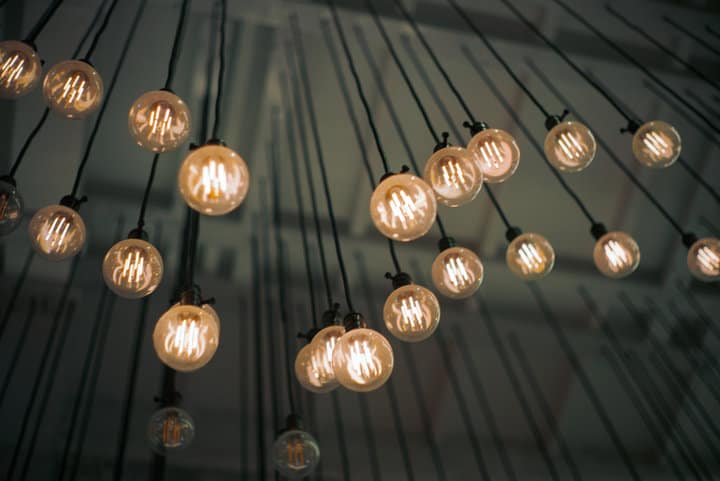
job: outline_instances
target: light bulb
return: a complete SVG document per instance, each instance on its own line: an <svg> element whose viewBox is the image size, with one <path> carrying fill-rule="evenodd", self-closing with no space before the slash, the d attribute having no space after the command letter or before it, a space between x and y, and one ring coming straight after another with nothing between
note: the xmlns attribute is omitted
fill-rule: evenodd
<svg viewBox="0 0 720 481"><path fill-rule="evenodd" d="M43 84L43 95L48 108L67 118L74 119L84 118L99 108L103 100L103 82L101 77L94 67L85 61L77 60L66 60L55 65L47 72Z"/></svg>
<svg viewBox="0 0 720 481"><path fill-rule="evenodd" d="M153 450L160 455L165 455L171 452L180 450L185 448L191 444L195 435L195 425L191 416L185 410L172 406L158 409L151 417L148 426L148 439Z"/></svg>
<svg viewBox="0 0 720 481"><path fill-rule="evenodd" d="M332 391L339 385L334 372L332 364L333 351L338 339L345 333L344 326L332 325L321 329L313 338L311 343L305 346L298 352L295 363L295 373L298 380L303 387L311 392L324 393Z"/></svg>
<svg viewBox="0 0 720 481"><path fill-rule="evenodd" d="M382 234L391 239L404 242L415 240L428 232L435 220L437 211L437 206L435 196L432 190L422 179L410 174L404 173L388 176L377 185L370 199L370 215L375 226Z"/></svg>
<svg viewBox="0 0 720 481"><path fill-rule="evenodd" d="M398 339L407 342L418 342L426 339L432 335L438 326L440 318L440 306L436 296L429 290L414 283L396 288L388 297L384 305L383 314L386 327L391 334Z"/></svg>
<svg viewBox="0 0 720 481"><path fill-rule="evenodd" d="M393 351L390 344L384 336L373 330L365 328L355 328L345 333L338 341L333 352L333 368L337 379L341 385L350 390L360 392L372 391L382 386L389 378L392 372L394 363Z"/></svg>
<svg viewBox="0 0 720 481"><path fill-rule="evenodd" d="M679 158L681 151L681 137L675 128L671 125L662 121L651 121L644 124L635 132L632 142L632 150L637 160L645 166L653 168L664 168L673 164Z"/></svg>
<svg viewBox="0 0 720 481"><path fill-rule="evenodd" d="M558 170L571 173L578 172L584 169L591 163L595 156L597 148L595 139L588 127L578 122L566 121L555 125L547 134L544 145L545 155L549 162Z"/></svg>
<svg viewBox="0 0 720 481"><path fill-rule="evenodd" d="M23 42L14 40L0 41L0 98L12 99L20 97L28 93L35 88L41 77L42 63L37 53L33 47Z"/></svg>
<svg viewBox="0 0 720 481"><path fill-rule="evenodd" d="M273 464L275 468L281 475L291 479L300 479L312 474L320 461L320 450L317 441L308 433L298 429L291 429L283 432L278 436L273 445Z"/></svg>
<svg viewBox="0 0 720 481"><path fill-rule="evenodd" d="M687 259L688 268L693 276L698 279L705 282L712 282L720 280L720 239L714 238L704 238L696 241L689 249Z"/></svg>
<svg viewBox="0 0 720 481"><path fill-rule="evenodd" d="M207 144L191 151L182 163L178 175L178 183L180 192L186 203L195 210L206 215L216 216L225 214L237 208L244 200L248 191L250 182L250 174L244 159L231 149L219 144Z"/></svg>
<svg viewBox="0 0 720 481"><path fill-rule="evenodd" d="M177 371L188 372L199 369L208 363L214 355L218 347L220 330L219 319L217 315L210 306L199 307L194 305L176 304L163 314L158 321L153 332L153 342L156 353L162 362Z"/></svg>
<svg viewBox="0 0 720 481"><path fill-rule="evenodd" d="M13 183L0 179L0 236L8 235L16 229L22 220L23 216L23 200Z"/></svg>
<svg viewBox="0 0 720 481"><path fill-rule="evenodd" d="M437 256L432 265L432 278L435 286L445 296L455 299L462 299L471 296L480 286L483 280L484 268L478 256L470 250L459 246L453 246L444 250Z"/></svg>
<svg viewBox="0 0 720 481"><path fill-rule="evenodd" d="M544 277L551 272L554 265L555 257L554 251L550 243L543 236L533 233L525 233L514 238L510 243L506 251L506 261L512 272L522 279L527 280L536 280Z"/></svg>
<svg viewBox="0 0 720 481"><path fill-rule="evenodd" d="M425 166L423 177L433 190L439 202L450 207L457 207L473 200L482 189L483 174L476 162L472 153L464 148L456 146L449 146L438 150L430 157Z"/></svg>
<svg viewBox="0 0 720 481"><path fill-rule="evenodd" d="M191 129L191 118L189 109L182 99L168 90L155 90L144 93L134 102L129 112L128 118L129 130L137 145L147 150L158 153L168 152L176 149L187 140Z"/></svg>
<svg viewBox="0 0 720 481"><path fill-rule="evenodd" d="M28 228L29 235L34 249L45 258L55 261L63 260L75 256L82 248L86 239L86 228L84 222L78 212L73 209L63 205L50 205L39 210L35 213L30 221Z"/></svg>
<svg viewBox="0 0 720 481"><path fill-rule="evenodd" d="M130 238L121 241L112 246L105 256L103 264L103 276L107 285L113 292L122 297L132 299L144 297L155 291L161 281L163 273L163 260L157 249L147 241L137 238Z"/></svg>
<svg viewBox="0 0 720 481"><path fill-rule="evenodd" d="M517 169L520 161L520 150L515 140L510 134L505 131L497 129L487 129L481 131L474 135L468 144L467 148L475 157L483 173L485 182L492 183L499 183L503 182L513 175Z"/></svg>
<svg viewBox="0 0 720 481"><path fill-rule="evenodd" d="M640 261L640 251L638 246L634 239L629 235L623 232L616 231L604 234L596 243L594 248L593 255L594 262L598 270L603 274L608 277L617 279L626 277L636 270Z"/></svg>

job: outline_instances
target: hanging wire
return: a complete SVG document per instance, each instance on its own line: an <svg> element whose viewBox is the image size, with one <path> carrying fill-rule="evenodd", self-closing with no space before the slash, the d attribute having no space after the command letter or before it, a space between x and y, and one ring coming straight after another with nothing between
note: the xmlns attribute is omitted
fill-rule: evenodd
<svg viewBox="0 0 720 481"><path fill-rule="evenodd" d="M22 321L20 334L14 344L14 348L8 362L8 367L1 385L0 386L0 405L6 394L18 364L20 356L25 347L30 326L34 321L37 303L33 296L30 300L28 310L25 317Z"/></svg>
<svg viewBox="0 0 720 481"><path fill-rule="evenodd" d="M661 17L663 21L674 27L677 30L684 34L709 51L716 55L720 56L720 49L717 48L709 43L704 39L685 27L666 15L662 15Z"/></svg>
<svg viewBox="0 0 720 481"><path fill-rule="evenodd" d="M169 90L174 79L178 61L186 22L186 18L189 10L190 0L183 0L174 39L170 58L168 66L168 71L164 88Z"/></svg>
<svg viewBox="0 0 720 481"><path fill-rule="evenodd" d="M221 111L223 92L224 81L226 66L226 40L227 18L227 0L219 0L221 5L219 43L219 66L217 86L217 92L215 102L215 115L214 124L212 132L213 139L218 139L221 119Z"/></svg>
<svg viewBox="0 0 720 481"><path fill-rule="evenodd" d="M57 10L63 2L63 0L53 0L39 19L33 27L29 34L25 37L24 42L28 44L33 45L36 39L56 12Z"/></svg>
<svg viewBox="0 0 720 481"><path fill-rule="evenodd" d="M115 9L119 2L119 0L112 0L112 2L106 13L102 23L98 29L83 59L86 62L90 63L92 56L96 49L98 45L99 41L107 28L109 24L110 19Z"/></svg>
<svg viewBox="0 0 720 481"><path fill-rule="evenodd" d="M8 298L8 303L4 309L2 319L0 322L0 340L2 340L8 323L12 314L22 288L26 280L33 260L35 251L31 249L26 257L12 291ZM2 398L0 395L0 401Z"/></svg>
<svg viewBox="0 0 720 481"><path fill-rule="evenodd" d="M264 418L265 420L265 409L263 375L262 330L262 307L261 296L262 276L260 262L260 248L257 234L253 234L251 238L250 261L252 267L253 303L253 310L255 341L254 345L255 357L255 378L256 400L255 406L257 411L256 423L257 449L257 469L258 479L266 480L266 451ZM252 232L258 233L260 229L257 214L253 220L253 227Z"/></svg>
<svg viewBox="0 0 720 481"><path fill-rule="evenodd" d="M143 229L145 222L145 216L150 194L153 184L156 173L158 163L159 159L159 154L155 154L152 163L145 189L141 205L140 212L137 223L137 227L140 229Z"/></svg>

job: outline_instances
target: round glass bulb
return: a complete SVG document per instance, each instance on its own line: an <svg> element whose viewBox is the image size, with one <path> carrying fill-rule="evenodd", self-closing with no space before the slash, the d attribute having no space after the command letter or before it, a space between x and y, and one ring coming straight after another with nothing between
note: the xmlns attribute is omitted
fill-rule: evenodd
<svg viewBox="0 0 720 481"><path fill-rule="evenodd" d="M75 60L66 60L55 65L47 72L43 84L43 94L45 102L50 109L63 116L70 119L77 119L86 117L99 108L103 100L103 82L101 77L94 67L85 61Z"/></svg>
<svg viewBox="0 0 720 481"><path fill-rule="evenodd" d="M413 284L396 288L388 297L384 305L383 314L386 327L393 336L402 341L409 342L418 342L426 339L432 335L438 326L440 318L440 305L435 295L427 288Z"/></svg>
<svg viewBox="0 0 720 481"><path fill-rule="evenodd" d="M695 242L690 248L688 252L687 262L689 270L694 277L705 282L712 282L720 280L720 239L714 238L704 238Z"/></svg>
<svg viewBox="0 0 720 481"><path fill-rule="evenodd" d="M216 216L225 214L237 208L244 200L248 191L250 182L250 173L244 160L233 150L222 145L207 144L191 151L182 163L178 175L178 183L180 192L186 203L195 210L206 215Z"/></svg>
<svg viewBox="0 0 720 481"><path fill-rule="evenodd" d="M37 53L33 47L23 42L14 40L7 40L0 42L0 98L11 99L20 97L28 93L35 88L41 77L42 65L41 61Z"/></svg>
<svg viewBox="0 0 720 481"><path fill-rule="evenodd" d="M503 182L513 175L518 167L520 159L520 150L513 136L505 131L497 129L486 129L474 135L468 144L467 148L475 157L483 173L485 182L492 183L499 183Z"/></svg>
<svg viewBox="0 0 720 481"><path fill-rule="evenodd" d="M165 455L170 452L180 450L185 448L191 444L195 435L195 426L192 418L185 410L171 406L160 409L153 413L149 421L148 428L148 439L153 450L160 455Z"/></svg>
<svg viewBox="0 0 720 481"><path fill-rule="evenodd" d="M187 140L191 129L191 118L189 109L180 97L167 90L153 90L145 93L136 100L130 109L128 117L129 132L139 146L147 150L157 153L169 152L176 149Z"/></svg>
<svg viewBox="0 0 720 481"><path fill-rule="evenodd" d="M444 295L453 299L462 299L471 296L480 286L483 280L484 268L478 256L470 250L459 246L455 246L444 250L437 256L432 265L432 277L434 285Z"/></svg>
<svg viewBox="0 0 720 481"><path fill-rule="evenodd" d="M199 369L208 363L214 355L219 343L220 327L217 315L211 310L192 305L176 304L163 314L158 321L153 332L153 342L156 353L162 362L168 366L178 371L189 372Z"/></svg>
<svg viewBox="0 0 720 481"><path fill-rule="evenodd" d="M382 234L391 239L404 242L415 240L428 232L435 220L437 211L437 205L434 193L428 184L421 179L411 174L403 173L387 176L375 189L370 200L370 215L375 226Z"/></svg>
<svg viewBox="0 0 720 481"><path fill-rule="evenodd" d="M532 233L526 233L518 236L511 241L506 251L506 261L512 272L522 279L527 280L536 280L544 277L551 272L554 265L555 255L553 248L546 238L538 234Z"/></svg>
<svg viewBox="0 0 720 481"><path fill-rule="evenodd" d="M50 260L57 261L66 259L75 256L82 248L86 239L86 226L78 212L64 205L51 205L38 210L33 216L29 223L28 230L33 247L39 254Z"/></svg>
<svg viewBox="0 0 720 481"><path fill-rule="evenodd" d="M578 172L584 169L591 163L595 156L597 148L596 141L590 129L580 122L566 121L558 124L549 131L545 139L544 148L546 157L551 164L560 171L571 173Z"/></svg>
<svg viewBox="0 0 720 481"><path fill-rule="evenodd" d="M634 239L629 235L623 232L616 231L607 233L596 242L593 253L594 262L598 270L607 277L618 279L626 277L636 270L640 261L640 251L638 246Z"/></svg>
<svg viewBox="0 0 720 481"><path fill-rule="evenodd" d="M331 325L320 330L313 338L312 342L301 349L298 353L295 363L295 371L297 379L303 387L312 392L321 393L329 392L338 387L339 383L336 378L332 365L333 353L337 341L345 332L344 327L339 325Z"/></svg>
<svg viewBox="0 0 720 481"><path fill-rule="evenodd" d="M317 441L308 433L304 431L296 429L291 429L280 434L273 444L273 464L275 468L281 475L290 479L301 479L312 474L320 461L320 450Z"/></svg>
<svg viewBox="0 0 720 481"><path fill-rule="evenodd" d="M644 124L635 132L632 142L632 147L633 153L638 161L647 167L656 168L664 168L673 164L679 158L681 151L681 137L675 128L671 125L662 121L651 121Z"/></svg>
<svg viewBox="0 0 720 481"><path fill-rule="evenodd" d="M376 331L365 328L356 328L345 333L338 341L333 352L333 368L337 379L341 385L353 391L362 392L372 391L382 386L389 378L393 370L394 360L392 348L386 338Z"/></svg>
<svg viewBox="0 0 720 481"><path fill-rule="evenodd" d="M150 243L141 239L132 238L123 240L112 246L105 256L103 264L103 277L108 287L117 295L125 298L134 299L144 297L155 291L161 281L163 273L163 260L158 250Z"/></svg>
<svg viewBox="0 0 720 481"><path fill-rule="evenodd" d="M483 175L472 153L467 149L456 146L447 146L433 153L426 163L423 178L431 186L439 202L450 207L457 207L473 200L482 189Z"/></svg>
<svg viewBox="0 0 720 481"><path fill-rule="evenodd" d="M8 235L16 229L22 220L23 216L23 201L22 197L17 191L16 187L10 183L0 180L0 236Z"/></svg>

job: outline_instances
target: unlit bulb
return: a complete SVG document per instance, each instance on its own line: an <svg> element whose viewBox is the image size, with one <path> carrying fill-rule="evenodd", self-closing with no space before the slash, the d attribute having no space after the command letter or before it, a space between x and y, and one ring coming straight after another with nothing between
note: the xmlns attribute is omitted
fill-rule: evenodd
<svg viewBox="0 0 720 481"><path fill-rule="evenodd" d="M475 157L484 176L485 182L492 183L499 183L503 182L513 175L518 167L520 159L520 150L515 140L510 134L505 131L497 129L485 129L474 135L468 144L468 149Z"/></svg>
<svg viewBox="0 0 720 481"><path fill-rule="evenodd" d="M46 74L43 84L43 96L48 107L55 112L67 118L74 119L84 118L99 108L103 100L103 82L99 74L94 67L85 61L75 60L67 60L54 65Z"/></svg>
<svg viewBox="0 0 720 481"><path fill-rule="evenodd" d="M419 285L409 284L395 289L388 297L384 305L383 314L386 327L393 336L400 340L408 342L418 342L426 339L434 333L438 326L440 318L440 305L435 295L429 290Z"/></svg>
<svg viewBox="0 0 720 481"><path fill-rule="evenodd" d="M0 180L0 236L8 235L16 229L22 220L23 216L23 201L22 197L17 191L16 187L9 182Z"/></svg>
<svg viewBox="0 0 720 481"><path fill-rule="evenodd" d="M78 212L64 205L50 205L37 211L30 221L28 228L29 236L34 249L45 258L55 261L63 260L74 256L79 253L86 240L86 228L84 222Z"/></svg>
<svg viewBox="0 0 720 481"><path fill-rule="evenodd" d="M470 250L459 246L455 246L444 250L437 256L432 265L432 277L434 285L444 295L450 298L457 299L467 298L477 291L483 280L484 270L483 265L478 256Z"/></svg>
<svg viewBox="0 0 720 481"><path fill-rule="evenodd" d="M406 242L414 240L426 234L432 226L436 218L437 208L435 196L432 189L422 179L410 174L404 173L391 175L378 184L370 199L370 215L375 226L382 234L391 239Z"/></svg>
<svg viewBox="0 0 720 481"><path fill-rule="evenodd" d="M636 270L640 261L640 251L638 245L632 237L623 232L616 231L604 234L596 243L594 248L593 255L594 262L598 270L603 274L608 277L617 279L626 277Z"/></svg>
<svg viewBox="0 0 720 481"><path fill-rule="evenodd" d="M307 432L297 429L291 429L281 433L275 441L273 445L273 464L275 468L281 475L291 479L301 479L312 474L320 461L320 450L317 441Z"/></svg>
<svg viewBox="0 0 720 481"><path fill-rule="evenodd" d="M20 97L28 93L33 90L40 80L42 68L42 63L37 53L33 47L21 41L9 40L0 42L0 98L12 99Z"/></svg>
<svg viewBox="0 0 720 481"><path fill-rule="evenodd" d="M219 319L214 310L208 305L200 306L177 304L163 314L156 324L153 334L153 344L156 352L161 361L168 366L178 371L189 372L199 369L208 363L214 355L218 347L220 331Z"/></svg>
<svg viewBox="0 0 720 481"><path fill-rule="evenodd" d="M150 243L142 239L131 238L116 243L106 254L103 264L103 276L107 286L119 296L132 299L144 297L155 291L161 281L163 273L163 260L157 249Z"/></svg>
<svg viewBox="0 0 720 481"><path fill-rule="evenodd" d="M588 127L578 122L566 121L555 125L547 134L544 145L545 155L549 162L558 170L571 173L583 170L591 163L595 156L597 148L595 139Z"/></svg>
<svg viewBox="0 0 720 481"><path fill-rule="evenodd" d="M512 272L522 279L527 280L536 280L544 277L551 272L554 265L555 255L553 248L546 238L538 234L530 233L526 233L518 236L511 241L506 251L506 261Z"/></svg>
<svg viewBox="0 0 720 481"><path fill-rule="evenodd" d="M184 410L173 406L169 406L158 410L151 417L148 426L148 439L153 450L158 454L163 455L186 448L192 443L195 435L195 426L192 417Z"/></svg>
<svg viewBox="0 0 720 481"><path fill-rule="evenodd" d="M424 180L431 186L439 202L450 207L457 207L473 200L482 189L483 175L471 152L464 148L455 146L449 146L438 150L430 157L426 164L423 176Z"/></svg>
<svg viewBox="0 0 720 481"><path fill-rule="evenodd" d="M720 280L720 239L714 238L704 238L696 241L690 248L688 252L687 261L688 267L692 275L703 282L712 282Z"/></svg>
<svg viewBox="0 0 720 481"><path fill-rule="evenodd" d="M356 328L345 333L338 341L333 352L333 368L337 379L341 385L353 391L362 392L372 391L382 386L389 378L392 372L394 364L394 358L392 349L387 339L379 333L373 330L365 328Z"/></svg>
<svg viewBox="0 0 720 481"><path fill-rule="evenodd" d="M665 122L659 121L651 121L644 124L635 132L632 142L632 150L637 160L647 167L658 168L664 168L673 164L679 158L681 151L681 137L675 128L671 125Z"/></svg>
<svg viewBox="0 0 720 481"><path fill-rule="evenodd" d="M190 112L186 104L175 94L166 90L156 90L147 92L139 97L133 104L129 112L128 119L129 130L137 145L152 152L161 153L175 150L187 140L191 129L191 119Z"/></svg>

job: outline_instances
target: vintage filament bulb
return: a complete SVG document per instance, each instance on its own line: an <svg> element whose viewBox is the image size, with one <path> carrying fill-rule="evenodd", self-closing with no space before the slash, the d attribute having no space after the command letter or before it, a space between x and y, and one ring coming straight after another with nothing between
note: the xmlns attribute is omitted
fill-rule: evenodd
<svg viewBox="0 0 720 481"><path fill-rule="evenodd" d="M103 100L103 82L101 77L94 67L85 61L77 60L66 60L55 65L47 72L43 84L43 95L48 108L67 118L74 119L84 118L99 108Z"/></svg>
<svg viewBox="0 0 720 481"><path fill-rule="evenodd" d="M551 245L543 236L533 233L525 233L517 236L512 239L506 251L506 261L511 271L519 277L525 280L537 280L549 274L554 266L555 254Z"/></svg>
<svg viewBox="0 0 720 481"><path fill-rule="evenodd" d="M161 361L168 366L178 371L189 372L199 369L208 363L216 352L219 342L220 328L219 319L214 310L208 304L201 307L190 304L176 304L163 314L158 321L153 332L153 344L156 352Z"/></svg>
<svg viewBox="0 0 720 481"><path fill-rule="evenodd" d="M632 142L632 150L637 160L647 167L656 168L662 168L669 167L679 158L682 147L681 137L675 128L671 125L662 121L651 121L640 126L634 134Z"/></svg>
<svg viewBox="0 0 720 481"><path fill-rule="evenodd" d="M443 295L453 299L461 299L469 297L478 290L483 280L484 268L478 256L470 250L459 246L450 246L439 253L432 265L432 279L435 286Z"/></svg>
<svg viewBox="0 0 720 481"><path fill-rule="evenodd" d="M437 206L435 196L430 186L421 179L411 174L402 173L386 176L378 185L370 198L370 215L375 226L382 234L391 239L404 242L412 241L426 234L436 219Z"/></svg>
<svg viewBox="0 0 720 481"><path fill-rule="evenodd" d="M42 64L38 54L32 46L24 42L13 40L0 41L0 98L14 99L25 95L35 88L41 78Z"/></svg>
<svg viewBox="0 0 720 481"><path fill-rule="evenodd" d="M573 121L565 121L557 124L547 134L544 145L545 156L551 164L560 171L572 173L581 171L591 163L595 156L597 148L595 139L591 131L583 124Z"/></svg>
<svg viewBox="0 0 720 481"><path fill-rule="evenodd" d="M704 282L712 282L720 280L720 239L714 238L704 238L696 241L692 244L688 252L687 263L691 274L696 278Z"/></svg>
<svg viewBox="0 0 720 481"><path fill-rule="evenodd" d="M50 205L39 210L33 215L28 227L29 236L34 249L45 258L55 261L63 260L74 256L79 253L86 240L86 227L79 213L75 210L65 205Z"/></svg>
<svg viewBox="0 0 720 481"><path fill-rule="evenodd" d="M483 174L472 153L467 149L456 146L446 146L436 151L428 160L425 167L423 178L432 188L439 202L450 207L456 207L467 203L473 200L481 190L483 181Z"/></svg>
<svg viewBox="0 0 720 481"><path fill-rule="evenodd" d="M376 331L364 327L364 322L360 322L360 327L348 328L347 332L339 339L333 351L333 367L336 378L342 386L353 391L366 392L375 390L382 386L389 378L392 372L394 364L394 358L392 348L386 338ZM351 313L348 318L355 315Z"/></svg>
<svg viewBox="0 0 720 481"><path fill-rule="evenodd" d="M623 232L617 231L613 231L605 234L599 238L595 245L593 253L593 260L598 270L607 277L618 279L626 277L636 270L640 261L640 250L634 239L629 235Z"/></svg>
<svg viewBox="0 0 720 481"><path fill-rule="evenodd" d="M160 455L165 455L171 452L183 449L189 446L194 438L195 434L195 427L193 419L185 410L173 406L169 406L160 409L151 416L148 427L148 439L153 450Z"/></svg>
<svg viewBox="0 0 720 481"><path fill-rule="evenodd" d="M182 99L169 90L155 90L144 93L133 103L128 115L129 130L137 145L147 150L157 153L161 153L174 150L187 141L191 128L191 118L189 109Z"/></svg>
<svg viewBox="0 0 720 481"><path fill-rule="evenodd" d="M288 427L280 433L273 444L272 454L274 467L281 475L289 479L301 479L313 474L320 460L320 448L314 437L302 429L296 416L292 415L288 419Z"/></svg>
<svg viewBox="0 0 720 481"><path fill-rule="evenodd" d="M384 305L383 314L386 327L391 334L398 339L407 342L418 342L426 339L434 333L438 326L440 318L440 305L435 295L425 287L410 283L395 288L388 297Z"/></svg>
<svg viewBox="0 0 720 481"><path fill-rule="evenodd" d="M155 291L161 281L163 272L163 261L159 252L152 244L141 238L129 238L116 243L106 254L103 264L103 277L108 287L119 296L132 299L144 297Z"/></svg>
<svg viewBox="0 0 720 481"><path fill-rule="evenodd" d="M503 182L513 175L519 166L520 156L520 150L514 138L508 132L498 129L485 129L475 134L468 144L467 148L475 157L483 174L485 183L499 183Z"/></svg>

